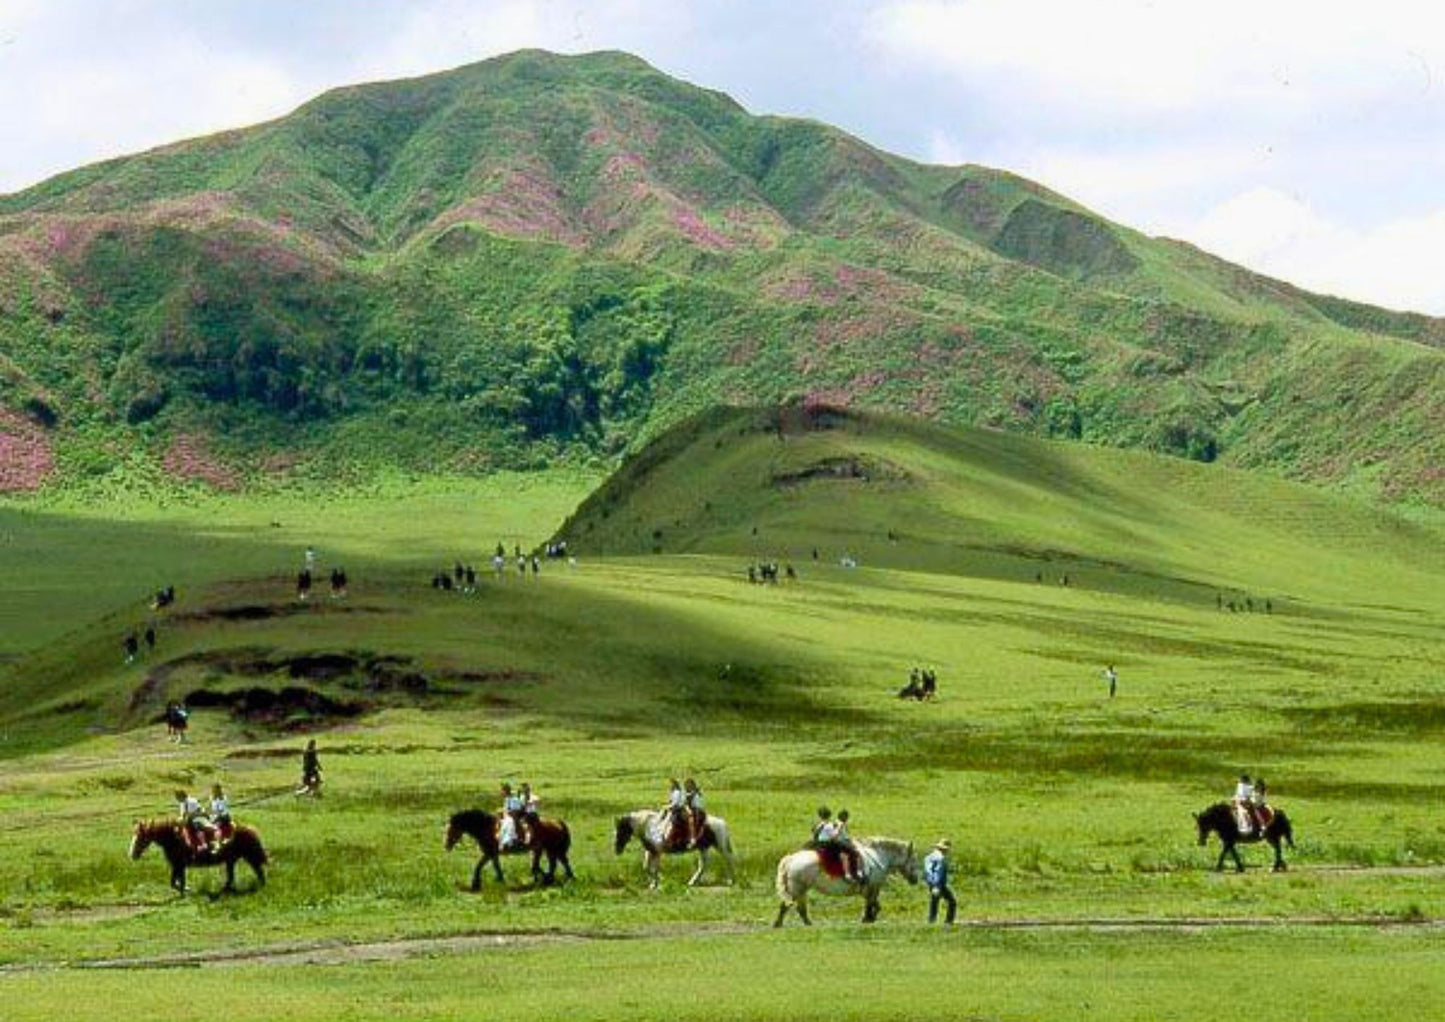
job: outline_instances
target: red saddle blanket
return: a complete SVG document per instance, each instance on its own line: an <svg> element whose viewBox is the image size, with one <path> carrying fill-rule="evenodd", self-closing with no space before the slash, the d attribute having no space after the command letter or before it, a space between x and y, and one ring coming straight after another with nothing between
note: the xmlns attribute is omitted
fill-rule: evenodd
<svg viewBox="0 0 1445 1022"><path fill-rule="evenodd" d="M845 879L849 874L842 850L831 846L822 846L815 849L821 866L825 874L835 879Z"/></svg>

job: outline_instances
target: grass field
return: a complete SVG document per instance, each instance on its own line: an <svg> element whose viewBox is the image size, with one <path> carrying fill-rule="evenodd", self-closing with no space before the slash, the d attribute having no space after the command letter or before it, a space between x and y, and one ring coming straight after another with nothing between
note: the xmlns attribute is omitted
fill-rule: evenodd
<svg viewBox="0 0 1445 1022"><path fill-rule="evenodd" d="M495 541L540 543L588 490L586 478L545 478L353 496L326 506L231 498L189 508L10 506L1 569L31 596L12 599L0 647L12 652L0 688L0 1001L5 1019L112 1015L120 1000L169 996L168 1015L258 1017L759 1017L1202 1018L1261 1005L1255 979L1298 1018L1441 1017L1445 858L1442 548L1433 524L1408 525L1293 487L1144 458L1077 455L1091 482L1149 495L1127 508L1104 503L1086 527L1055 525L1021 498L1013 537L1005 499L990 509L949 479L988 471L962 456L936 467L942 484L906 505L817 489L815 534L826 537L845 498L859 533L883 533L905 505L978 520L1025 565L1069 527L1078 555L1116 562L1128 586L1086 568L1068 588L1021 571L921 570L882 540L860 569L802 557L796 583L750 586L742 571L753 533L681 551L547 563L538 579L485 574L474 597L431 590L430 572L460 556L480 563ZM858 832L953 842L962 926L949 934L924 929L925 892L895 881L885 893L882 923L862 928L855 901L817 901L814 928L770 932L775 862L803 839L818 803L851 808ZM171 788L224 782L273 855L268 887L217 897L218 877L193 872L194 896L175 898L156 852L133 864L125 854L133 818L168 814ZM506 883L466 893L474 853L440 846L449 811L494 804L501 779L530 779L575 833L575 883L534 890L513 858ZM622 810L660 803L667 776L695 775L736 834L741 882L686 890L690 862L669 860L660 891L646 890L637 858L612 854L612 820ZM1190 813L1226 796L1239 770L1265 776L1297 828L1290 872L1270 875L1264 849L1247 848L1245 875L1213 873L1217 845L1199 849ZM198 708L188 746L169 745L152 719L167 698L303 686L358 714L324 721L297 707L283 724ZM307 543L348 565L352 596L296 605L289 579ZM118 636L146 615L137 597L174 577L182 599L160 617L157 651L123 666ZM1214 584L1264 597L1285 560L1311 556L1272 614L1219 610ZM329 785L321 801L292 798L301 744L316 736ZM941 699L921 706L891 697L914 663L937 668ZM803 537L809 497L790 490L785 511ZM923 456L893 436L890 460L904 466ZM426 678L425 687L382 684L390 669ZM322 678L305 666L321 653L344 665ZM75 586L109 556L103 589ZM1118 665L1120 694L1109 701L1100 671ZM195 965L178 984L146 967ZM766 507L748 506L765 533L779 522ZM1262 491L1278 526L1256 527ZM1132 558L1129 536L1152 537Z"/></svg>

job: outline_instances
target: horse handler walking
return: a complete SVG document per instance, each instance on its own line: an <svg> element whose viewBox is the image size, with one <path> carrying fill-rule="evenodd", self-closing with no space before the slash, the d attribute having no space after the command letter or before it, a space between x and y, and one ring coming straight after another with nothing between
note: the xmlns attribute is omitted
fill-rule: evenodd
<svg viewBox="0 0 1445 1022"><path fill-rule="evenodd" d="M947 903L945 922L949 925L954 925L956 913L956 899L948 884L951 844L948 839L939 841L925 858L923 865L923 878L930 891L928 918L930 924L936 922L939 904L941 900Z"/></svg>

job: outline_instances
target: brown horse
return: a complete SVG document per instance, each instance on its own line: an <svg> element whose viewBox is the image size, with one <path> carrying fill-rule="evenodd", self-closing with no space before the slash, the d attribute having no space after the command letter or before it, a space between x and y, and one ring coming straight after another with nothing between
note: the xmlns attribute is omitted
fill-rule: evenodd
<svg viewBox="0 0 1445 1022"><path fill-rule="evenodd" d="M502 851L497 837L498 817L482 810L473 809L455 813L450 818L445 832L444 849L449 852L466 835L476 840L482 855L473 871L471 891L480 891L483 868L491 862L498 882L505 882L499 861L502 854L532 853L531 870L533 879L549 885L555 882L557 866L561 865L567 879L575 879L568 857L571 841L569 829L565 821L540 817L529 825L530 841L526 846L519 846ZM545 854L549 860L545 874L540 867L540 859Z"/></svg>
<svg viewBox="0 0 1445 1022"><path fill-rule="evenodd" d="M238 860L245 860L256 875L258 888L266 882L264 867L268 859L258 834L252 827L242 826L236 828L232 837L215 852L193 850L187 842L180 823L174 820L136 821L129 856L137 861L149 845L155 844L163 851L171 868L170 885L183 896L186 890L185 876L187 868L204 868L225 865L227 878L224 890L235 891L235 865Z"/></svg>

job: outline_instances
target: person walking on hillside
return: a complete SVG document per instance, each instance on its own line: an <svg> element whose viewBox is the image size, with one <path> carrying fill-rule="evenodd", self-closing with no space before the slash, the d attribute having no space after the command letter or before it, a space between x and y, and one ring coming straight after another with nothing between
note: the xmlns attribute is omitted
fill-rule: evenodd
<svg viewBox="0 0 1445 1022"><path fill-rule="evenodd" d="M923 868L924 881L929 889L930 895L928 918L930 924L936 922L939 903L944 900L947 904L945 923L953 926L956 916L956 899L949 886L949 880L951 844L946 838L938 842L924 859Z"/></svg>
<svg viewBox="0 0 1445 1022"><path fill-rule="evenodd" d="M1107 666L1103 673L1104 677L1108 684L1108 692L1110 700L1115 697L1117 682L1117 673L1113 664Z"/></svg>
<svg viewBox="0 0 1445 1022"><path fill-rule="evenodd" d="M321 784L321 769L315 739L310 739L303 753L303 759L301 785L296 792L297 795L308 794L314 797L319 797Z"/></svg>

